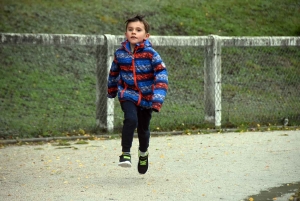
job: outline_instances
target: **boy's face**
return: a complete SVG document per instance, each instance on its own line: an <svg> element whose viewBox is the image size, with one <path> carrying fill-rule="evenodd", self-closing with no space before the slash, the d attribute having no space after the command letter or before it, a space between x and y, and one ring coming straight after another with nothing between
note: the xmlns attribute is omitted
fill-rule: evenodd
<svg viewBox="0 0 300 201"><path fill-rule="evenodd" d="M131 44L132 45L136 45L134 44L140 43L149 38L150 34L148 33L146 33L145 28L143 23L139 21L135 21L137 22L132 22L128 23L126 33L125 31L125 35L128 40Z"/></svg>

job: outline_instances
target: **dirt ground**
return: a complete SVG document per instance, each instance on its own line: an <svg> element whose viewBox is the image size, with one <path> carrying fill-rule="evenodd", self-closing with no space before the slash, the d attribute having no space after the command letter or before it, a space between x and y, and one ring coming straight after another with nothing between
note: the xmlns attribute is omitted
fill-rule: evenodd
<svg viewBox="0 0 300 201"><path fill-rule="evenodd" d="M133 167L125 169L117 166L119 156L121 152L120 139L100 140L87 141L89 144L76 144L76 141L71 141L69 146L55 146L55 143L47 143L40 145L6 146L0 149L0 200L4 201L19 200L79 200L193 200L214 201L218 200L239 201L252 199L262 191L267 191L275 187L284 185L293 187L289 192L277 192L271 195L272 199L287 201L294 192L299 189L300 175L300 131L274 131L270 132L257 132L192 135L160 136L151 138L149 152L149 171L144 175L137 174L137 155L138 139L134 139L132 151L132 159ZM260 199L255 197L255 201Z"/></svg>

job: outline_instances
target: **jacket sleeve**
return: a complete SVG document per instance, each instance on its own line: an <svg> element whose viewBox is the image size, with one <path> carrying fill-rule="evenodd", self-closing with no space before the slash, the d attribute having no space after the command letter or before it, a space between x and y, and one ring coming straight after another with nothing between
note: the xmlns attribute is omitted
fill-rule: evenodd
<svg viewBox="0 0 300 201"><path fill-rule="evenodd" d="M115 54L110 70L108 78L108 84L107 97L110 98L115 98L117 94L118 90L118 85L120 69Z"/></svg>
<svg viewBox="0 0 300 201"><path fill-rule="evenodd" d="M159 112L161 108L167 93L168 87L168 73L165 65L160 56L157 52L155 52L152 59L152 64L154 68L154 88L152 102L152 109L157 112Z"/></svg>

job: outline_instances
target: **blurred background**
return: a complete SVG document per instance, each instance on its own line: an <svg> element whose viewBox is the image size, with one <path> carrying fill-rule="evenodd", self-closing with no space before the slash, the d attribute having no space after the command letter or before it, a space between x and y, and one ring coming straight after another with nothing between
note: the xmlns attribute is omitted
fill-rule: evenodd
<svg viewBox="0 0 300 201"><path fill-rule="evenodd" d="M137 14L145 15L152 27L151 34L156 35L203 35L214 34L224 36L293 36L300 35L300 23L299 18L300 0L256 0L252 1L244 0L184 0L151 0L147 1L131 0L57 0L50 1L42 0L0 0L0 21L1 23L0 32L25 33L82 34L109 34L120 35L124 34L124 23L126 19Z"/></svg>
<svg viewBox="0 0 300 201"><path fill-rule="evenodd" d="M223 36L300 36L300 0L257 0L253 1L239 0L152 0L148 1L126 0L54 0L50 1L36 0L0 0L0 33L32 33L100 35L104 34L123 35L125 31L124 21L138 14L145 15L151 26L150 34L161 36L205 36L212 34ZM96 128L95 118L96 46L47 46L18 44L12 45L0 44L0 138L31 137L91 134L105 132ZM283 124L283 119L288 118L288 126L300 126L300 46L296 47L227 47L222 49L222 127L244 130L267 126L269 130ZM214 125L204 121L203 84L204 49L191 47L155 47L162 57L169 71L170 89L161 113L155 114L151 123L151 131L172 131L199 132L204 129L213 129ZM117 99L115 105L115 133L120 132L123 117Z"/></svg>

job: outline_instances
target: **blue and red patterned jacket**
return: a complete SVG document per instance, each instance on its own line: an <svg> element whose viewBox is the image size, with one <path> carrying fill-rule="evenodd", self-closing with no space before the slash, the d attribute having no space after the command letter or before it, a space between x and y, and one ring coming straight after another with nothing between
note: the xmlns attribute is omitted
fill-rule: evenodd
<svg viewBox="0 0 300 201"><path fill-rule="evenodd" d="M115 98L118 93L119 101L133 101L136 105L147 108L151 108L155 111L160 111L166 95L168 87L168 75L166 67L159 54L153 49L151 44L148 40L144 40L144 42L137 44L133 53L130 50L130 43L126 40L119 49L117 49L114 55L114 59L111 66L108 79L108 98Z"/></svg>

